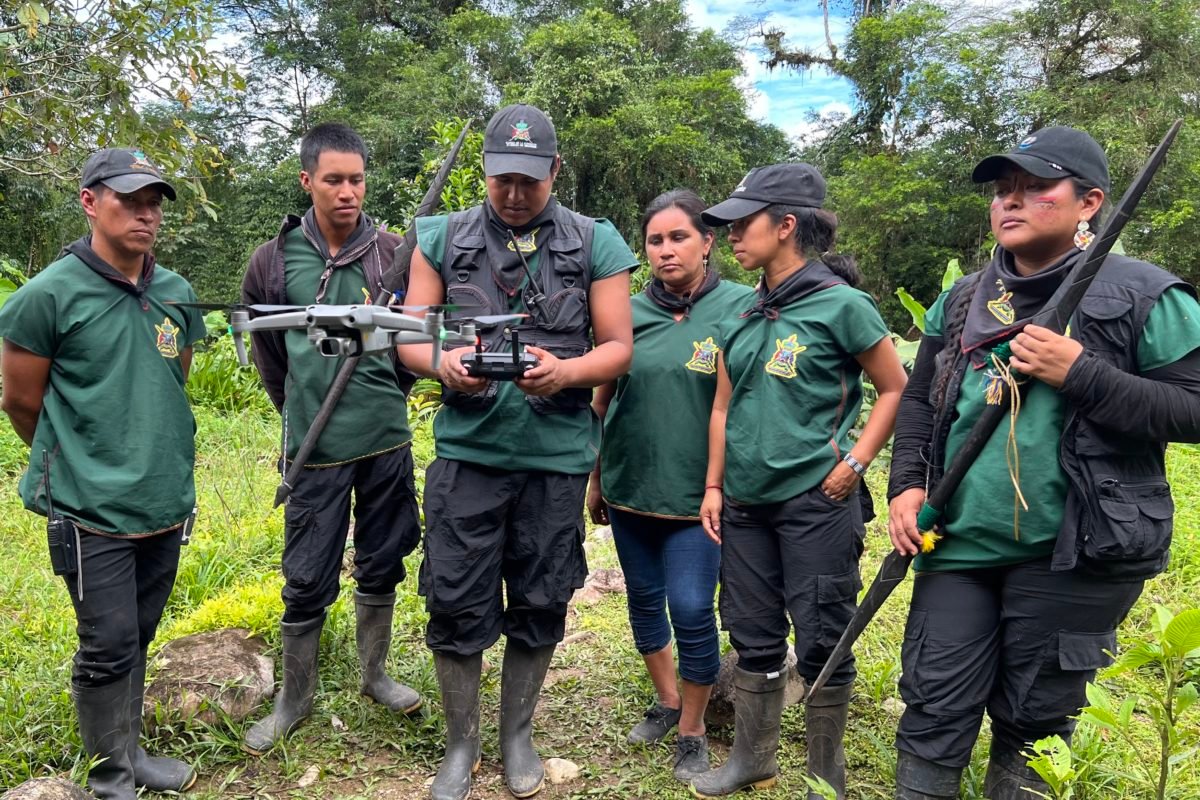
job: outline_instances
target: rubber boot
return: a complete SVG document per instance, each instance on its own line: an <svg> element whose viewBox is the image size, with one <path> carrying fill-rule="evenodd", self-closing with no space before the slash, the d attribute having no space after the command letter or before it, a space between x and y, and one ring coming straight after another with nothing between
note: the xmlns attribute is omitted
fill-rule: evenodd
<svg viewBox="0 0 1200 800"><path fill-rule="evenodd" d="M281 623L282 637L282 686L270 715L256 723L247 732L241 748L254 755L261 755L287 736L311 714L316 685L320 636L325 614L315 618L297 623Z"/></svg>
<svg viewBox="0 0 1200 800"><path fill-rule="evenodd" d="M361 693L394 711L409 714L419 709L423 700L415 690L394 680L385 673L385 666L392 636L392 622L396 596L395 592L379 595L365 594L355 590L354 595L356 610L356 641L361 673Z"/></svg>
<svg viewBox="0 0 1200 800"><path fill-rule="evenodd" d="M144 687L146 668L146 653L143 651L130 676L130 723L129 756L136 786L155 792L184 792L196 782L197 776L194 769L182 761L172 758L151 756L139 745L142 726Z"/></svg>
<svg viewBox="0 0 1200 800"><path fill-rule="evenodd" d="M501 752L507 788L516 798L527 798L541 790L544 780L544 768L539 755L532 742L532 723L534 712L555 646L531 649L510 639L506 644L503 661L501 689L500 732Z"/></svg>
<svg viewBox="0 0 1200 800"><path fill-rule="evenodd" d="M433 800L465 800L470 792L472 776L480 767L481 757L479 696L482 660L482 653L468 656L435 653L433 657L445 713L447 730L445 755L433 782L430 793Z"/></svg>
<svg viewBox="0 0 1200 800"><path fill-rule="evenodd" d="M133 770L129 758L130 718L130 675L125 675L121 679L101 687L71 687L78 716L79 730L86 754L91 759L100 761L91 767L87 781L88 788L97 800L135 800L136 794Z"/></svg>
<svg viewBox="0 0 1200 800"><path fill-rule="evenodd" d="M693 778L691 785L694 795L704 798L725 796L746 788L765 789L773 787L777 781L778 769L776 757L780 734L780 725L787 675L783 670L767 674L752 673L734 667L735 703L735 741L729 757L724 766Z"/></svg>
<svg viewBox="0 0 1200 800"><path fill-rule="evenodd" d="M1038 796L1024 790L1028 788L1049 795L1049 788L1046 782L1028 765L1026 756L1005 748L998 748L993 741L984 787L984 797L990 800L1025 800Z"/></svg>
<svg viewBox="0 0 1200 800"><path fill-rule="evenodd" d="M896 769L896 786L895 800L954 800L958 797L962 768L947 767L923 759L903 750L899 750Z"/></svg>
<svg viewBox="0 0 1200 800"><path fill-rule="evenodd" d="M846 783L844 741L849 702L852 695L853 683L837 686L825 686L807 699L806 716L807 770L809 777L821 777L836 790L837 800L844 800ZM821 800L821 796L810 789L807 800Z"/></svg>

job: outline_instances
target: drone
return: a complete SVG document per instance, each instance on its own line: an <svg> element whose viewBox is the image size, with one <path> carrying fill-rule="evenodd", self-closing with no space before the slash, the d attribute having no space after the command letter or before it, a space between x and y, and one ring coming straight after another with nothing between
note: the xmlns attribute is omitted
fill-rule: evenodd
<svg viewBox="0 0 1200 800"><path fill-rule="evenodd" d="M361 304L349 305L307 305L180 303L174 305L229 312L231 331L240 365L249 366L249 360L244 340L245 332L306 329L309 341L321 355L331 358L356 357L386 352L399 345L429 343L433 344L432 367L438 369L443 344L458 345L480 344L479 329L516 321L528 316L523 314L491 315L445 319L445 312L462 310L467 307L446 304L415 306ZM424 316L420 318L401 312L424 311Z"/></svg>

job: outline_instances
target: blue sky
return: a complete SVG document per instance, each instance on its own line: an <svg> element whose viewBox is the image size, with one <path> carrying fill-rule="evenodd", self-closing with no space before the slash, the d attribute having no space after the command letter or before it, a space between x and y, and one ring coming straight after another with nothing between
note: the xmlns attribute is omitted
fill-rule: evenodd
<svg viewBox="0 0 1200 800"><path fill-rule="evenodd" d="M809 111L822 115L850 112L852 99L850 83L821 69L810 70L804 73L783 69L769 72L761 62L764 56L760 40L750 37L743 41L744 89L748 97L751 116L777 125L791 136L803 138L811 133L813 126L807 119ZM763 29L778 28L786 32L785 44L793 48L804 47L827 53L820 3L815 0L687 0L688 12L695 28L711 28L721 34L734 19L749 17L762 20ZM831 16L830 31L835 44L842 46L848 28L847 19Z"/></svg>

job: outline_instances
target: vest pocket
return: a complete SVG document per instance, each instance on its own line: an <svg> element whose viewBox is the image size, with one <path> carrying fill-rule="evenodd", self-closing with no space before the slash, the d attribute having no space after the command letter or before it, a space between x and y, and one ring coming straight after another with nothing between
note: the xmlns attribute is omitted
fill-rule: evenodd
<svg viewBox="0 0 1200 800"><path fill-rule="evenodd" d="M1096 487L1096 509L1090 529L1083 537L1082 554L1088 558L1100 561L1158 559L1169 549L1172 534L1174 507L1169 486L1165 481L1152 481L1136 483L1124 483L1115 478L1108 477L1100 480Z"/></svg>
<svg viewBox="0 0 1200 800"><path fill-rule="evenodd" d="M573 387L548 396L526 395L526 399L535 413L544 414L574 413L587 409L591 402L593 389ZM589 348L585 345L557 342L548 342L533 333L533 340L527 343L545 350L562 359L576 358L585 354Z"/></svg>

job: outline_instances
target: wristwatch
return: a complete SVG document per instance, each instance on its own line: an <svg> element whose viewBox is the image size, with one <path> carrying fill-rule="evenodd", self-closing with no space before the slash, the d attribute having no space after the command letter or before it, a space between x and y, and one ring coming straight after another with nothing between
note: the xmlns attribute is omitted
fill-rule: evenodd
<svg viewBox="0 0 1200 800"><path fill-rule="evenodd" d="M853 457L850 453L846 453L841 460L845 463L860 477L864 476L867 470L867 467Z"/></svg>

